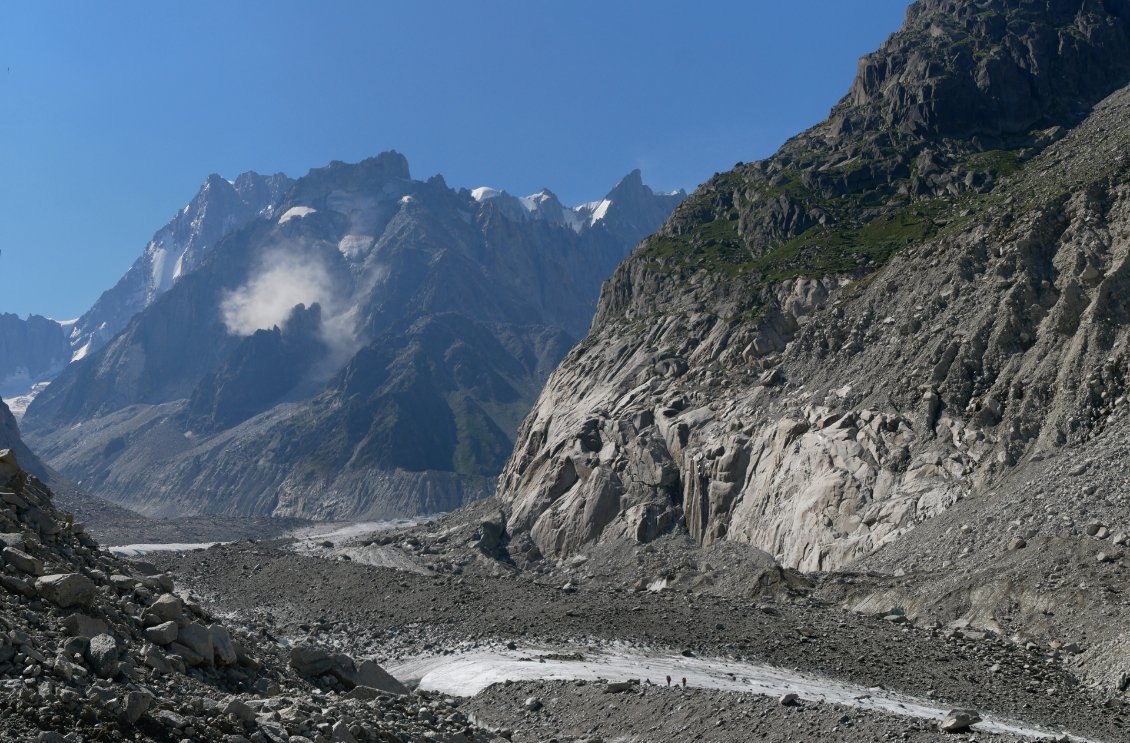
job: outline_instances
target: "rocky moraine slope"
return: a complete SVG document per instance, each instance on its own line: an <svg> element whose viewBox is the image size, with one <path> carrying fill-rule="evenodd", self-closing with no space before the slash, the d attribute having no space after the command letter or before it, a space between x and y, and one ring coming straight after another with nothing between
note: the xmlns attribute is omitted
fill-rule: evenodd
<svg viewBox="0 0 1130 743"><path fill-rule="evenodd" d="M1130 307L1130 3L1119 1L922 0L910 6L904 27L861 63L851 90L823 123L789 141L771 158L717 175L688 198L660 230L641 244L604 287L593 329L556 370L522 429L499 486L511 556L522 564L566 556L618 538L645 542L681 530L703 545L729 540L748 544L801 571L851 570L861 562L904 577L885 596L928 613L938 579L974 556L987 575L1007 550L1029 548L1028 578L1023 570L973 617L1038 616L1050 604L1035 599L1044 561L1093 559L1095 535L1108 539L1102 560L1119 562L1130 506L1120 494L1126 481L1107 455L1127 431ZM1126 608L1119 598L1092 591L1078 603L1096 626ZM942 614L957 619L977 603L977 582L957 579ZM1082 480L1067 477L1081 459L1107 462ZM1041 477L1044 502L1031 496Z"/></svg>

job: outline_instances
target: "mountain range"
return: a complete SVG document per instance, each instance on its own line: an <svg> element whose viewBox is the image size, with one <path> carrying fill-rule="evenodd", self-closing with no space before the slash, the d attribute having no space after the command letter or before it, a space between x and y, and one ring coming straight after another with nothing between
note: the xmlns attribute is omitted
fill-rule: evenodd
<svg viewBox="0 0 1130 743"><path fill-rule="evenodd" d="M337 517L402 515L446 510L491 491L520 421L554 365L587 330L601 283L633 246L663 221L685 194L655 194L632 172L601 200L568 209L548 190L523 198L490 188L453 190L439 177L414 181L403 156L391 151L357 164L334 162L297 180L245 174L232 183L212 175L192 203L155 237L127 275L75 324L70 336L74 359L33 401L21 423L27 440L53 467L88 490L148 514L219 513Z"/></svg>

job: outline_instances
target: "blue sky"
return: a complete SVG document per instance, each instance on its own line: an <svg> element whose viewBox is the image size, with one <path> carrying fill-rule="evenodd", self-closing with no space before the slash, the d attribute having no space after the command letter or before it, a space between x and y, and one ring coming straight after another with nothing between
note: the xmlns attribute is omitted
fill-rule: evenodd
<svg viewBox="0 0 1130 743"><path fill-rule="evenodd" d="M717 171L771 154L788 136L822 119L850 85L858 57L876 48L901 22L908 0L809 0L694 3L677 1L451 2L76 2L4 2L0 39L0 311L68 318L79 315L130 266L155 231L192 197L208 173L283 172L296 177L333 159L355 161L391 148L405 153L418 179L441 173L452 186L491 185L524 195L547 185L569 205L600 197L622 176L637 166L653 188L690 190Z"/></svg>

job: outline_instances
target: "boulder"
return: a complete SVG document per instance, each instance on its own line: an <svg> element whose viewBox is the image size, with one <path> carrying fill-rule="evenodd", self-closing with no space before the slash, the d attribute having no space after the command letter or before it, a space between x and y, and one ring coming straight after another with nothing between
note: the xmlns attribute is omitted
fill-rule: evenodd
<svg viewBox="0 0 1130 743"><path fill-rule="evenodd" d="M405 686L374 661L370 660L363 660L353 672L345 671L339 677L346 685L355 687L360 686L368 687L392 694L405 695L410 692Z"/></svg>
<svg viewBox="0 0 1130 743"><path fill-rule="evenodd" d="M40 576L44 575L44 566L42 560L34 557L18 549L9 547L4 549L0 553L8 564L12 565L22 572L34 576Z"/></svg>
<svg viewBox="0 0 1130 743"><path fill-rule="evenodd" d="M223 709L224 713L231 715L237 719L242 721L249 722L255 720L255 713L249 705L237 698L231 698Z"/></svg>
<svg viewBox="0 0 1130 743"><path fill-rule="evenodd" d="M123 698L122 703L122 717L130 724L135 724L150 707L155 698L153 694L146 690L134 690L126 693Z"/></svg>
<svg viewBox="0 0 1130 743"><path fill-rule="evenodd" d="M64 618L62 624L65 631L69 636L91 638L108 632L109 627L105 621L82 613L75 613Z"/></svg>
<svg viewBox="0 0 1130 743"><path fill-rule="evenodd" d="M12 593L16 593L27 597L31 597L35 595L35 587L29 582L19 578L5 574L0 574L0 586Z"/></svg>
<svg viewBox="0 0 1130 743"><path fill-rule="evenodd" d="M290 666L301 674L309 676L319 676L329 672L335 665L334 656L322 649L309 646L296 646L291 650L289 662Z"/></svg>
<svg viewBox="0 0 1130 743"><path fill-rule="evenodd" d="M979 713L975 710L955 710L950 711L938 726L941 731L947 733L958 733L966 731L973 725L981 721Z"/></svg>
<svg viewBox="0 0 1130 743"><path fill-rule="evenodd" d="M86 653L86 658L92 669L99 676L103 678L112 678L118 672L118 644L115 638L108 634L99 634L90 640Z"/></svg>
<svg viewBox="0 0 1130 743"><path fill-rule="evenodd" d="M52 602L61 607L82 606L89 606L96 595L96 587L93 581L79 573L61 573L42 577L37 580L35 586L38 593L41 597Z"/></svg>
<svg viewBox="0 0 1130 743"><path fill-rule="evenodd" d="M238 656L228 631L223 626L216 624L212 624L208 628L210 635L216 664L222 666L233 665L237 663Z"/></svg>
<svg viewBox="0 0 1130 743"><path fill-rule="evenodd" d="M208 628L196 623L190 623L178 629L178 643L190 649L200 660L195 664L188 658L184 658L189 665L201 665L206 667L213 666L215 656L212 635Z"/></svg>
<svg viewBox="0 0 1130 743"><path fill-rule="evenodd" d="M24 516L25 523L34 528L43 536L52 536L57 534L61 531L61 527L57 521L51 516L45 512L37 508L31 508Z"/></svg>
<svg viewBox="0 0 1130 743"><path fill-rule="evenodd" d="M151 626L168 621L178 621L184 613L184 601L171 593L166 593L158 597L145 613L145 622Z"/></svg>
<svg viewBox="0 0 1130 743"><path fill-rule="evenodd" d="M204 658L192 648L179 642L172 642L169 647L169 651L183 659L184 664L191 666L198 666L203 663Z"/></svg>
<svg viewBox="0 0 1130 743"><path fill-rule="evenodd" d="M25 539L23 534L19 532L12 532L10 533L0 533L0 546L4 547L8 547L16 549L24 549L26 545Z"/></svg>
<svg viewBox="0 0 1130 743"><path fill-rule="evenodd" d="M146 629L144 633L146 639L151 642L157 645L168 645L174 642L178 639L178 626L176 622L171 620Z"/></svg>

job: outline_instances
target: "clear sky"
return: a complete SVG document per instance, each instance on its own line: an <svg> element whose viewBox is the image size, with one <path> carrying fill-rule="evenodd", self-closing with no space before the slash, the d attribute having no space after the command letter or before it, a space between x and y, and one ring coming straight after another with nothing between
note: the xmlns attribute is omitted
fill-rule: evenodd
<svg viewBox="0 0 1130 743"><path fill-rule="evenodd" d="M858 57L876 48L901 22L908 0L733 0L699 3L686 0L453 1L324 1L66 2L2 0L0 9L0 311L77 317L130 266L156 230L190 199L211 171L231 178L245 170L301 175L332 160L356 161L392 148L405 153L417 179L441 172L452 187L489 185L522 195L548 186L570 205L601 197L622 175L637 167L657 190L692 189L714 172L771 154L788 136L822 119L850 85Z"/></svg>

